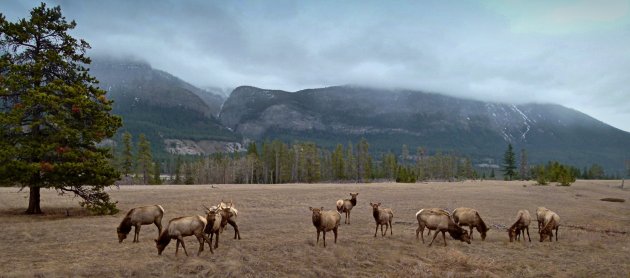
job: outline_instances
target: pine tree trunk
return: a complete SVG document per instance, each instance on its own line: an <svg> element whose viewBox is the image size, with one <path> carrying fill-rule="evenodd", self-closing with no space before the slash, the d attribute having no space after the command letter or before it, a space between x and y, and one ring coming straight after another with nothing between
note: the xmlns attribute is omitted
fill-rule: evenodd
<svg viewBox="0 0 630 278"><path fill-rule="evenodd" d="M42 212L40 206L40 187L30 187L29 190L30 190L29 197L29 206L27 210L26 209L26 214L42 214Z"/></svg>

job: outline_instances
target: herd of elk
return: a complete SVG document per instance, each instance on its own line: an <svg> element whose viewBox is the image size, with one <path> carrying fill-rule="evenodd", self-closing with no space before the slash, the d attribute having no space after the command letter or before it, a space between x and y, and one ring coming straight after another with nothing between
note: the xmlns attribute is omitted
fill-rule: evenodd
<svg viewBox="0 0 630 278"><path fill-rule="evenodd" d="M129 210L117 228L119 243L126 239L132 227L136 227L133 242L139 242L139 232L142 225L155 224L158 229L158 237L155 241L159 256L173 238L177 240L175 253L177 256L180 243L188 256L183 238L194 235L199 241L198 255L203 251L206 241L213 254L212 239L216 236L214 249L218 248L219 236L229 223L235 231L234 239L241 239L236 219L239 211L233 206L233 201L226 202L222 200L218 205L209 207L203 206L206 211L206 218L198 215L172 218L163 230L161 223L164 213L163 207L158 205L139 207ZM424 229L436 231L429 245L429 247L441 231L445 247L447 246L446 231L454 239L470 244L473 237L473 228L477 229L483 242L489 229L476 209L461 207L450 212L440 208L428 208L420 209L416 214L418 225L416 232L416 239L424 241ZM312 221L317 233L317 246L319 242L319 236L323 231L323 244L326 248L326 232L332 231L334 235L334 242L337 243L338 231L342 213L346 214L345 223L350 224L350 212L357 204L356 196L360 193L350 193L351 199L337 200L336 205L337 210L324 211L324 207L318 208L308 207L312 214ZM536 214L541 243L548 238L553 242L553 229L557 242L560 217L556 213L544 207L537 207ZM392 222L394 216L391 208L382 208L380 203L369 202L376 225L374 237L376 237L380 225L383 238L388 229L393 236ZM520 234L525 240L525 231L530 242L529 227L531 216L528 210L518 210L516 221L507 229L510 242L520 239ZM470 233L461 227L468 226Z"/></svg>

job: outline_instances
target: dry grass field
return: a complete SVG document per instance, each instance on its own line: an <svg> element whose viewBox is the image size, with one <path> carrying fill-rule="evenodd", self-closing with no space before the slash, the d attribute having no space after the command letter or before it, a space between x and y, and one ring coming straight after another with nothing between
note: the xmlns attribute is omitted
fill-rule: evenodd
<svg viewBox="0 0 630 278"><path fill-rule="evenodd" d="M108 191L119 202L120 214L113 216L90 216L77 205L78 200L45 189L42 193L43 216L28 216L21 214L27 205L28 190L20 192L15 188L0 188L0 277L98 276L102 277L135 276L306 277L369 276L387 277L460 276L526 277L630 277L630 190L619 189L620 181L578 181L570 187L548 186L534 186L532 182L468 181L467 182L402 184L388 183L356 184L221 185L214 189L210 186L130 186ZM119 245L115 229L129 208L150 204L160 204L165 208L164 225L173 217L203 213L201 205L213 205L222 199L233 199L239 211L238 219L242 240L233 240L233 231L230 227L222 234L219 248L211 255L207 249L196 257L198 243L194 237L185 238L190 257L181 252L176 258L174 240L159 257L153 240L157 235L157 227L143 225L139 243L132 243L133 233ZM416 219L414 214L421 208L439 207L451 209L462 206L476 208L491 227L486 240L481 243L478 234L470 245L452 239L447 235L448 247L443 247L440 235L432 247L415 240ZM518 209L527 209L534 215L537 206L545 206L557 212L563 221L559 231L559 241L540 243L535 221L531 225L532 242L509 242L505 227L512 223ZM351 225L340 224L338 244L334 245L332 233L328 233L328 248L315 245L316 233L311 221L309 206L333 209L336 199L348 198L351 191L359 192L357 207L352 210ZM373 237L375 225L368 202L379 202L394 210L393 236ZM620 203L599 201L606 197L624 198L626 202Z"/></svg>

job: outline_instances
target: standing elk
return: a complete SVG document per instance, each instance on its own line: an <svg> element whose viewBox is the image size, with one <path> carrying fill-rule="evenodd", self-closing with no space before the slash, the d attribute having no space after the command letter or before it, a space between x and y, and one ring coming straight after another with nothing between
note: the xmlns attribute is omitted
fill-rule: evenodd
<svg viewBox="0 0 630 278"><path fill-rule="evenodd" d="M550 241L553 241L553 231L555 228L555 233L556 243L558 240L558 231L560 223L560 219L559 215L552 211L548 210L544 215L544 220L543 227L540 231L539 229L540 238L540 242L543 242L548 236Z"/></svg>
<svg viewBox="0 0 630 278"><path fill-rule="evenodd" d="M120 244L125 239L130 231L132 226L135 227L134 234L134 238L133 242L139 242L139 235L140 229L142 225L147 225L154 224L158 229L158 235L162 232L162 227L161 222L163 217L164 211L163 207L159 205L155 205L151 206L148 206L133 208L129 211L123 219L120 224L117 228L117 233Z"/></svg>
<svg viewBox="0 0 630 278"><path fill-rule="evenodd" d="M228 202L224 202L223 199L217 207L222 211L223 217L227 219L227 224L229 224L233 227L234 231L235 231L234 238L239 240L241 239L240 232L238 226L236 222L236 219L238 215L238 211L233 205L232 199ZM223 230L226 225L225 222L224 224L223 222L221 231L224 231Z"/></svg>
<svg viewBox="0 0 630 278"><path fill-rule="evenodd" d="M213 250L210 239L204 234L204 229L207 223L204 217L197 215L195 216L179 217L170 220L167 227L160 233L159 237L155 241L159 256L172 239L177 239L176 248L176 257L178 253L179 245L181 244L186 255L188 255L183 238L188 236L195 235L199 242L199 249L197 255L199 255L204 249L204 240L208 243L211 253L214 253Z"/></svg>
<svg viewBox="0 0 630 278"><path fill-rule="evenodd" d="M356 206L357 202L357 198L356 197L360 194L358 193L352 193L352 192L348 194L350 194L352 198L343 200L341 199L336 202L337 211L340 213L345 213L345 217L344 224L350 224L350 213L353 207Z"/></svg>
<svg viewBox="0 0 630 278"><path fill-rule="evenodd" d="M370 206L372 207L373 215L376 223L376 227L374 237L376 237L379 225L381 226L381 233L383 237L386 233L389 226L390 231L390 235L393 235L392 218L393 220L393 211L389 208L379 208L381 203L374 204L370 202ZM385 226L385 231L383 231L383 226Z"/></svg>
<svg viewBox="0 0 630 278"><path fill-rule="evenodd" d="M431 230L436 230L432 240L429 245L430 247L440 231L443 234L444 246L447 246L445 235L446 232L449 232L450 236L456 239L471 244L470 238L466 230L455 224L448 214L444 213L444 211L440 209L421 209L415 214L419 225L416 231L416 239L420 235L424 244L424 239L423 232L425 227Z"/></svg>
<svg viewBox="0 0 630 278"><path fill-rule="evenodd" d="M486 239L487 231L490 229L485 223L482 219L479 214L476 210L469 208L461 207L454 210L452 214L453 221L460 226L468 226L470 229L470 239L473 240L473 229L475 226L477 230L481 235L482 241Z"/></svg>
<svg viewBox="0 0 630 278"><path fill-rule="evenodd" d="M517 214L517 219L515 223L508 229L508 234L511 243L515 239L520 241L520 234L522 233L523 240L525 237L525 230L527 231L527 235L530 243L531 239L529 232L529 227L531 220L531 216L528 210L519 210Z"/></svg>
<svg viewBox="0 0 630 278"><path fill-rule="evenodd" d="M216 236L214 248L217 249L218 247L219 237L220 233L227 223L227 217L222 217L225 213L217 207L213 206L212 208L203 207L207 209L206 219L207 223L204 230L205 234L209 235L210 243L212 243L213 237L215 234Z"/></svg>
<svg viewBox="0 0 630 278"><path fill-rule="evenodd" d="M338 228L340 223L341 215L338 211L324 211L323 207L319 208L315 208L309 207L309 209L312 213L312 222L315 227L317 231L317 243L318 245L320 232L323 232L323 239L324 247L326 247L325 235L327 231L333 231L334 235L334 241L336 245L338 233Z"/></svg>

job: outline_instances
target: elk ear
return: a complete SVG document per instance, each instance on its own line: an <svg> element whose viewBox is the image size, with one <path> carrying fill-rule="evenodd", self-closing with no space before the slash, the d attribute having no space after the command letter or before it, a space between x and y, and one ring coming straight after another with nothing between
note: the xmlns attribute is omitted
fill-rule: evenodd
<svg viewBox="0 0 630 278"><path fill-rule="evenodd" d="M373 203L372 202L368 203L371 205L369 206L373 206Z"/></svg>
<svg viewBox="0 0 630 278"><path fill-rule="evenodd" d="M314 209L311 207L309 207L309 210L312 211Z"/></svg>
<svg viewBox="0 0 630 278"><path fill-rule="evenodd" d="M382 204L379 202L378 205L379 206Z"/></svg>
<svg viewBox="0 0 630 278"><path fill-rule="evenodd" d="M159 241L156 239L153 240L157 243Z"/></svg>
<svg viewBox="0 0 630 278"><path fill-rule="evenodd" d="M323 211L324 209L324 207L321 207L320 210Z"/></svg>

